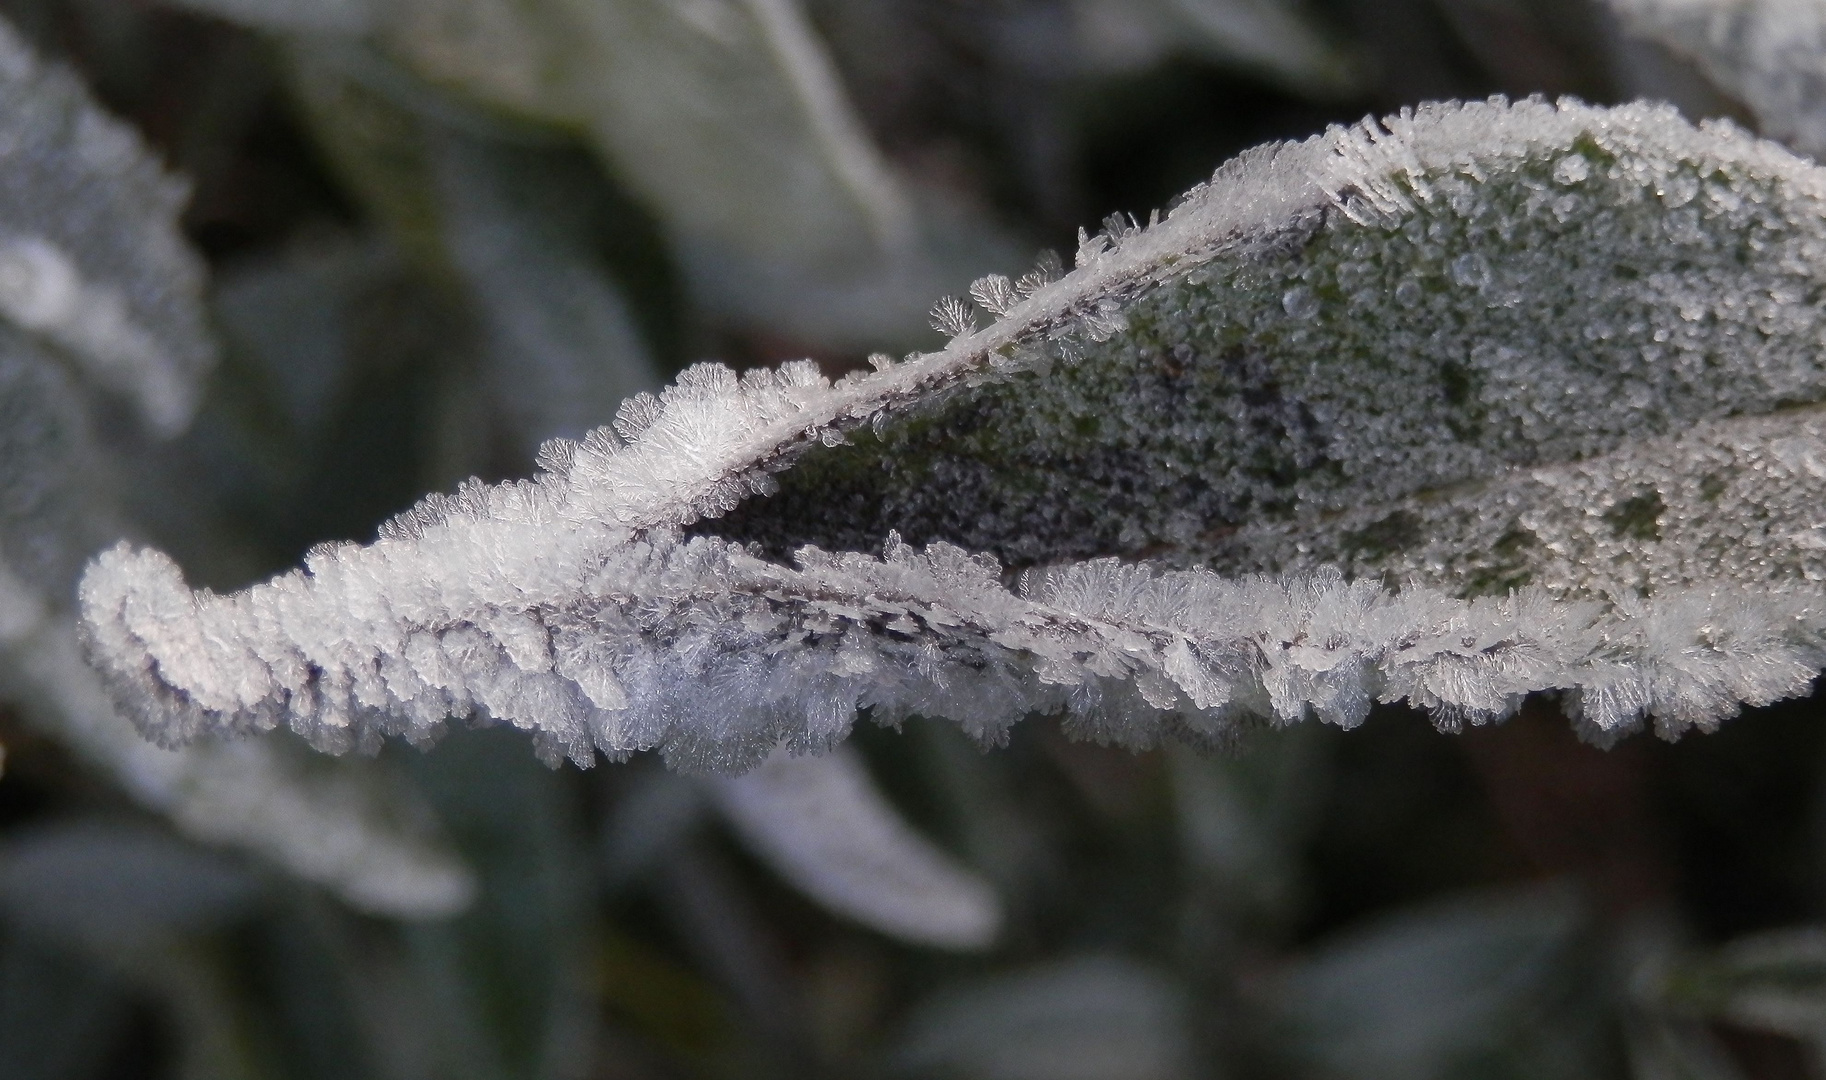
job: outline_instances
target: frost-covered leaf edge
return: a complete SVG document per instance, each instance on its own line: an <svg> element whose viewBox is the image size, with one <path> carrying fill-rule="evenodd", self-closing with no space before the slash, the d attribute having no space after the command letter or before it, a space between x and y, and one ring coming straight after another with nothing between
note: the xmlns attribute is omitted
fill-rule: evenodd
<svg viewBox="0 0 1826 1080"><path fill-rule="evenodd" d="M958 581L970 578L972 651L1004 654L974 670L1013 673L999 694L953 696L938 677L909 694L763 694L764 707L798 714L745 725L705 714L699 733L681 728L673 701L639 722L619 722L630 695L605 649L592 660L555 655L546 618L576 606L581 582L609 583L609 568L660 583L687 561L716 564L707 588L742 587L782 604L790 630L848 642L840 622L889 624L908 613L874 607L875 593L832 591L823 571L904 565L911 558L892 540L884 562L807 550L799 572L765 563L717 540L681 541L673 529L730 510L803 452L874 418L939 401L950 388L1072 358L1075 342L1101 340L1121 330L1123 299L1223 254L1266 243L1308 215L1337 211L1363 223L1427 197L1420 176L1424 156L1470 167L1599 134L1629 141L1651 128L1699 158L1726 155L1807 187L1822 183L1802 162L1725 124L1692 128L1665 107L1594 108L1577 102L1433 106L1244 154L1188 195L1165 221L1082 236L1076 273L1060 278L1043 268L1018 283L986 278L971 292L1000 319L974 331L952 303L943 322L958 334L945 348L830 384L806 361L738 376L717 364L696 365L659 398L642 394L624 404L611 431L545 446L537 479L431 497L384 527L375 546L328 546L307 557L308 570L230 598L192 597L168 561L116 549L91 570L83 595L92 651L155 738L178 741L208 730L264 728L285 721L330 749L393 731L429 738L444 719L472 708L538 731L548 758L661 748L694 766L740 769L780 743L815 751L843 735L858 705L887 720L930 710L960 718L990 741L1027 711L1067 711L1088 734L1141 745L1162 733L1159 723L1102 726L1096 705L1124 677L1144 714L1188 712L1184 733L1215 737L1243 713L1355 723L1373 700L1411 699L1451 725L1506 716L1528 691L1561 688L1592 731L1619 732L1653 709L1668 732L1802 690L1821 665L1814 598L1784 597L1774 618L1756 618L1750 601L1703 589L1592 614L1525 593L1494 618L1514 625L1531 605L1543 611L1523 636L1560 663L1533 667L1511 641L1482 659L1481 687L1462 673L1439 682L1403 657L1411 682L1383 670L1392 637L1367 650L1322 636L1319 666L1289 665L1312 685L1271 685L1275 663L1239 643L1252 634L1285 650L1315 648L1301 631L1261 624L1222 646L1237 666L1220 675L1157 642L1142 648L1126 637L1164 628L1087 624L1069 604L1044 613L1000 587L998 567L940 543L923 553L931 578L911 598L941 610ZM417 677L409 649L462 666L437 639L457 628L475 632L496 664L560 682L542 690ZM371 671L315 669L314 650L279 642L315 640L331 656L340 645L302 627L317 590L331 613L378 622L382 638L356 646ZM1457 649L1476 649L1496 610L1418 588L1382 600L1408 610L1409 647L1457 617L1482 621ZM1320 575L1234 583L1258 609L1269 592L1369 612L1381 588ZM1682 651L1728 651L1754 641L1736 674L1678 672ZM589 599L654 614L677 580L648 593L625 580ZM445 564L459 547L491 552L496 562L454 578ZM794 622L827 600L845 608L828 627ZM1071 574L1152 573L1099 562L1057 572ZM277 653L244 646L277 630ZM861 675L845 661L817 677ZM260 594L292 613L260 612ZM939 622L901 631L913 643ZM962 579L939 565L976 564ZM1189 640L1197 627L1164 627Z"/></svg>

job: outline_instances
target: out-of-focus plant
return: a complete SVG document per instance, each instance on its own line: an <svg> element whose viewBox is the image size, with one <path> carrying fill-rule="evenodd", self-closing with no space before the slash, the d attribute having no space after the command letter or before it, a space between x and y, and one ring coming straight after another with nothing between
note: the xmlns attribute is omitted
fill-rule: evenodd
<svg viewBox="0 0 1826 1080"><path fill-rule="evenodd" d="M646 0L187 0L184 11L20 0L7 10L45 50L70 49L100 97L139 120L200 187L187 219L182 184L69 73L9 34L0 61L0 699L11 774L0 780L0 1074L260 1076L1736 1076L1820 1069L1819 889L1794 862L1801 810L1731 787L1749 719L1669 750L1624 737L1649 722L1669 737L1806 690L1820 668L1820 170L1780 146L1661 107L1527 99L1532 90L1625 98L1642 85L1700 87L1807 153L1819 20L1786 5L1517 2ZM1813 899L1740 918L1673 873L1643 776L1669 786L1691 753L1714 788L1654 797L1783 841L1746 879ZM1245 153L1143 224L1122 213L1024 274L1014 253L1145 191L1164 199L1232 152L1364 111L1499 90L1514 99L1422 107ZM787 365L671 369L710 351ZM1462 737L1436 742L1400 701ZM697 776L625 759L653 749Z"/></svg>

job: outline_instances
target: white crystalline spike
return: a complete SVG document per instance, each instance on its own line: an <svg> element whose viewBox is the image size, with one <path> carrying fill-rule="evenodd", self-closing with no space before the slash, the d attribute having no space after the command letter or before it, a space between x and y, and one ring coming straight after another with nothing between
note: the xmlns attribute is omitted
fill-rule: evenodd
<svg viewBox="0 0 1826 1080"><path fill-rule="evenodd" d="M953 339L970 334L975 330L975 317L966 302L956 297L948 296L937 301L931 312L931 324L933 328Z"/></svg>
<svg viewBox="0 0 1826 1080"><path fill-rule="evenodd" d="M1041 254L1035 268L1022 275L1014 285L1019 298L1024 299L1046 286L1051 284L1065 275L1060 257L1055 251L1048 249Z"/></svg>
<svg viewBox="0 0 1826 1080"><path fill-rule="evenodd" d="M741 839L783 877L830 910L907 941L953 949L981 949L992 943L1002 918L999 902L988 884L944 854L905 823L877 789L856 752L843 747L819 758L796 758L779 751L746 776L710 780L716 803Z"/></svg>
<svg viewBox="0 0 1826 1080"><path fill-rule="evenodd" d="M631 413L629 444L588 436L563 470L504 486L469 485L371 546L328 547L298 572L228 597L190 591L168 557L119 546L92 566L81 592L90 653L147 732L165 741L284 723L326 747L347 747L381 729L426 738L444 718L479 713L536 731L543 749L581 759L655 749L692 768L745 769L779 746L820 751L842 737L856 714L953 716L986 742L1029 713L1063 714L1074 732L1140 746L1171 734L1213 737L1243 715L1356 724L1374 701L1407 697L1451 725L1501 718L1532 691L1560 690L1589 730L1714 724L1742 704L1801 692L1820 665L1821 481L1794 403L1826 398L1810 296L1826 272L1826 172L1724 124L1695 128L1664 107L1531 102L1433 106L1244 154L1186 197L1164 222L1088 248L1081 268L1033 292L1014 315L908 361L831 384L805 367L744 374L702 363ZM1338 335L1392 325L1389 340L1351 339L1391 364L1427 355L1421 375L1340 364L1261 374L1268 414L1184 412L1192 444L1327 431L1289 490L1259 492L1323 514L1261 521L1269 531L1470 484L1518 501L1507 520L1621 556L1601 566L1663 568L1642 601L1635 582L1440 575L1390 593L1370 574L1348 582L1337 567L1407 543L1405 521L1358 520L1329 534L1336 556L1297 564L1286 578L1161 571L1093 560L1034 575L1029 592L1005 590L996 560L941 543L880 558L805 549L795 569L685 527L735 508L765 474L867 422L945 408L993 375L1020 394L997 421L998 437L1015 438L1062 375L1111 365L1116 381L1180 377L1200 357L1172 335L1210 332L1250 287L1266 298L1246 314L1279 349L1341 356ZM1602 248L1605 293L1558 273L1515 278L1527 259L1504 244L1552 226ZM1271 554L1286 549L1173 506L1159 533L1090 550L1186 550L1247 540ZM1630 455L1672 427L1713 432L1689 453L1691 491L1667 486L1652 455ZM1560 335L1546 358L1482 337L1436 362L1425 350L1461 319L1474 330ZM1696 513L1709 496L1767 510L1769 538L1744 545L1725 516ZM1559 565L1520 533L1486 538L1491 559L1522 549L1530 573ZM1118 425L1129 399L1083 398L1065 415ZM1489 434L1456 432L1452 398L1476 401ZM1385 264L1422 279L1406 298L1393 277L1346 292ZM1027 490L1057 491L1082 477L1022 471ZM1769 242L1745 263L1733 238L1751 226ZM1576 184L1554 179L1572 152L1593 162ZM1697 296L1672 264L1714 275ZM1224 356L1244 381L1262 355ZM562 635L594 642L587 651L551 652ZM1614 250L1653 271L1615 274ZM944 483L938 497L959 502L984 496ZM1320 288L1295 277L1309 270L1343 275ZM1006 513L1008 492L991 492L981 513ZM1033 438L1063 440L1076 426L1056 423ZM1309 401L1290 398L1296 378L1315 386ZM1373 307L1377 321L1349 318L1351 303ZM1229 273L1222 298L1198 285ZM1048 522L1083 507L1058 498ZM1597 520L1572 521L1571 508L1596 506ZM1685 555L1652 546L1680 534ZM1506 504L1474 505L1491 522Z"/></svg>
<svg viewBox="0 0 1826 1080"><path fill-rule="evenodd" d="M1111 694L1131 678L1179 691L1195 729L1200 708L1354 725L1373 701L1405 698L1452 723L1501 719L1530 692L1559 688L1579 696L1586 720L1604 730L1635 725L1647 708L1669 729L1716 723L1740 705L1804 693L1822 664L1826 608L1817 589L1677 588L1632 604L1565 603L1528 589L1503 600L1459 600L1418 584L1395 594L1324 571L1303 578L1226 580L1204 571L1164 573L1102 560L1034 576L1023 596L1002 589L993 564L943 545L876 558L805 549L799 571L767 563L726 542L704 539L627 543L536 607L594 642L590 662L529 673L517 621L486 607L402 609L374 623L327 623L340 587L379 551L398 556L391 587L397 599L467 579L460 560L421 561L400 550L340 548L312 579L289 578L230 598L190 594L161 555L111 550L86 578L83 599L92 652L150 733L169 741L279 715L322 743L347 743L346 719L377 708L425 726L474 707L555 739L566 755L587 762L590 743L613 756L659 748L691 768L743 768L781 742L818 749L843 734L858 707L891 719L913 713L965 717L993 726L1067 706L1079 690ZM1096 719L1097 737L1146 746L1174 729L1182 706L1150 692ZM397 638L425 618L445 627L440 654L385 683L366 683L364 673L398 654ZM620 697L591 683L595 664L612 667ZM435 530L420 543L447 551Z"/></svg>
<svg viewBox="0 0 1826 1080"><path fill-rule="evenodd" d="M970 291L971 297L976 303L995 316L1006 315L1020 300L1013 283L1004 275L990 275L973 282Z"/></svg>
<svg viewBox="0 0 1826 1080"><path fill-rule="evenodd" d="M618 410L613 425L616 433L625 439L633 440L646 430L658 416L662 409L659 399L653 395L643 391L625 400Z"/></svg>

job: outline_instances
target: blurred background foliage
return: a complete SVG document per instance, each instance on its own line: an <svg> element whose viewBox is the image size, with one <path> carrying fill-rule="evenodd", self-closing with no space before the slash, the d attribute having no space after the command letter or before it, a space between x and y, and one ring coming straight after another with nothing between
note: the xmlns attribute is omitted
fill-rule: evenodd
<svg viewBox="0 0 1826 1080"><path fill-rule="evenodd" d="M101 705L31 666L27 618L0 706L0 1076L11 1078L518 1078L949 1077L988 1080L1186 1080L1223 1077L1793 1077L1826 1075L1826 738L1819 699L1767 708L1675 745L1638 735L1607 752L1578 743L1548 702L1495 729L1441 736L1420 715L1386 708L1352 733L1313 725L1250 733L1229 757L1069 744L1041 720L985 755L946 724L860 730L855 751L734 781L675 776L652 762L546 770L509 730L457 731L427 753L390 745L374 759L309 757L280 736L180 756L124 741ZM55 534L70 567L122 527L178 554L192 580L227 589L294 565L315 542L362 538L425 490L527 473L539 440L605 423L619 400L704 357L750 366L810 355L834 374L868 351L930 345L926 306L983 272L1016 270L1112 212L1144 217L1242 148L1427 99L1570 92L1598 102L1667 97L1695 116L1749 116L1681 57L1633 37L1589 0L151 0L0 0L0 12L192 185L180 227L208 267L208 333L220 356L189 429L171 440L141 434L104 401L85 406L107 492L79 505L54 487L0 506L18 517L71 503ZM52 609L67 605L68 566L38 584Z"/></svg>

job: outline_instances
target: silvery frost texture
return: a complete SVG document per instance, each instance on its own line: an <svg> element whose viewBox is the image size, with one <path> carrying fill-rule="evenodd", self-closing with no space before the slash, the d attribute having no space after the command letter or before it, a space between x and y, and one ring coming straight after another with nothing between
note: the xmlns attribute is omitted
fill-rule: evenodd
<svg viewBox="0 0 1826 1080"><path fill-rule="evenodd" d="M1725 123L1690 124L1665 106L1496 101L1432 106L1243 154L1145 228L1123 218L1082 239L1070 275L1047 263L1017 281L991 275L932 311L948 345L830 383L807 362L742 374L698 364L662 395L630 398L610 428L544 446L535 479L435 495L383 527L376 543L320 546L300 570L228 597L191 591L169 557L122 544L98 558L81 586L89 655L148 736L164 742L286 726L332 752L399 734L423 743L471 712L529 730L547 761L658 750L686 769L742 771L775 749L818 752L846 736L861 710L878 723L944 715L991 744L1027 714L1058 713L1072 734L1138 747L1169 736L1218 743L1248 718L1359 724L1376 701L1408 700L1449 728L1504 719L1532 692L1554 691L1584 733L1605 741L1651 720L1667 735L1804 691L1823 664L1817 484L1826 471L1811 403L1826 387L1817 355L1826 173Z"/></svg>
<svg viewBox="0 0 1826 1080"><path fill-rule="evenodd" d="M156 439L169 438L189 423L216 352L203 313L203 270L176 228L186 188L157 165L132 129L104 114L70 73L42 62L6 27L0 24L0 338L0 683L45 731L197 841L254 851L300 877L324 884L364 911L412 916L446 914L466 904L475 887L468 870L436 841L435 829L407 790L384 785L366 762L328 768L300 748L269 740L162 751L143 740L120 714L79 652L73 607L75 581L84 555L133 527L119 496L123 479L95 430L113 408Z"/></svg>

